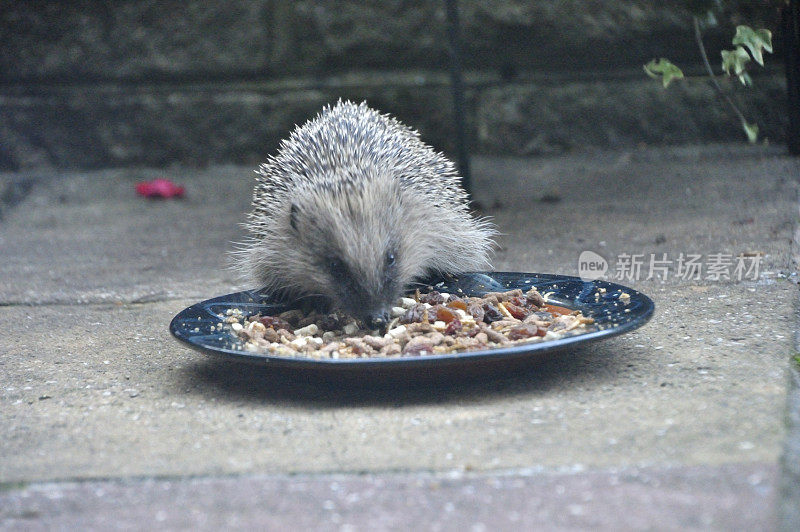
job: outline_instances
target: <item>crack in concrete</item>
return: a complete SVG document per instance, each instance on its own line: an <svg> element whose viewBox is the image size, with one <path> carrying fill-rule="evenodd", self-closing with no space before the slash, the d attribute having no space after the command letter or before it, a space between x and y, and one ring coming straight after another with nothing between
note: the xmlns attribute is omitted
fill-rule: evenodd
<svg viewBox="0 0 800 532"><path fill-rule="evenodd" d="M39 179L32 177L23 175L11 179L0 188L0 223L9 212L27 198L36 184L38 184Z"/></svg>
<svg viewBox="0 0 800 532"><path fill-rule="evenodd" d="M792 358L790 372L790 382L787 400L787 410L786 414L787 432L783 455L781 461L779 503L780 526L785 532L800 530L800 368Z"/></svg>
<svg viewBox="0 0 800 532"><path fill-rule="evenodd" d="M787 432L784 443L783 452L780 463L780 484L778 500L779 525L781 530L790 531L800 530L800 365L795 360L795 356L789 356L789 382L786 405L786 426ZM796 218L791 247L791 254L795 272L800 268L800 221ZM795 308L795 320L796 324L794 344L796 352L800 352L800 306L796 299ZM797 208L800 210L800 201Z"/></svg>
<svg viewBox="0 0 800 532"><path fill-rule="evenodd" d="M18 300L0 301L0 308L9 307L41 307L72 306L125 305L135 306L166 302L179 301L194 300L198 301L208 299L208 296L196 295L189 295L185 296L169 296L157 297L143 296L139 298L131 299L98 299L68 300L30 301Z"/></svg>

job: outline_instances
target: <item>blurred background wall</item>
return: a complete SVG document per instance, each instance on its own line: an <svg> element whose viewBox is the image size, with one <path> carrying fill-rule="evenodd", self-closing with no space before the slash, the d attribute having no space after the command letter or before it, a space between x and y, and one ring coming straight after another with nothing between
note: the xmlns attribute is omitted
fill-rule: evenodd
<svg viewBox="0 0 800 532"><path fill-rule="evenodd" d="M0 169L18 169L35 166L84 167L179 164L193 166L230 162L254 164L263 159L294 126L319 111L322 105L340 98L361 99L419 129L425 140L450 153L455 149L449 82L445 11L443 1L343 1L215 0L69 1L0 0ZM745 141L739 125L705 81L678 83L666 90L643 74L642 63L664 55L691 73L702 74L700 58L693 40L690 18L678 0L564 0L560 1L462 0L460 4L463 40L468 130L472 153L527 155L687 142ZM731 87L737 100L772 143L782 142L785 128L785 84L780 54L766 57L768 68L753 72L755 88ZM737 22L777 29L777 12L766 2L732 2L728 15L704 37L712 61L717 69L720 48L729 45Z"/></svg>

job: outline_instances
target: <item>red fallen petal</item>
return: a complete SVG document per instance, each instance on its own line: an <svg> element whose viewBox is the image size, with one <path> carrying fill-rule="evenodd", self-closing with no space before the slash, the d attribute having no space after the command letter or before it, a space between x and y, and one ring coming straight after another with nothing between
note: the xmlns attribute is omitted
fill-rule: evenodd
<svg viewBox="0 0 800 532"><path fill-rule="evenodd" d="M185 188L182 186L178 186L169 180L160 178L147 182L141 182L136 185L136 190L137 194L150 198L161 198L182 197L185 192Z"/></svg>

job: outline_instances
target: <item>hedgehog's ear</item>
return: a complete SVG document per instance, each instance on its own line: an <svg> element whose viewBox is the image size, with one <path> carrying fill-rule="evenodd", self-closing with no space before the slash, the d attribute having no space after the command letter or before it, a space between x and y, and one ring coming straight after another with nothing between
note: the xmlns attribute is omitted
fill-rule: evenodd
<svg viewBox="0 0 800 532"><path fill-rule="evenodd" d="M298 231L297 219L298 213L298 208L296 204L292 202L290 209L290 215L289 219L291 227L296 231Z"/></svg>

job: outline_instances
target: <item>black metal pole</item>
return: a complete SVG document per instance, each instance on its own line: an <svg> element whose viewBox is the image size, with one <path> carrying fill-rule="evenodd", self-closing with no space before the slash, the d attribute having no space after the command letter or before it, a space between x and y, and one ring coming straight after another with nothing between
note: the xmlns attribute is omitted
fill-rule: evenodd
<svg viewBox="0 0 800 532"><path fill-rule="evenodd" d="M788 113L787 142L788 151L794 155L800 155L800 2L796 0L790 0L789 5L782 8L782 29L784 44L784 53L787 83Z"/></svg>
<svg viewBox="0 0 800 532"><path fill-rule="evenodd" d="M450 70L453 110L455 126L457 155L463 186L470 198L472 194L472 184L465 116L465 105L464 88L462 76L461 45L460 25L457 0L445 0L447 19L447 29L449 42Z"/></svg>

